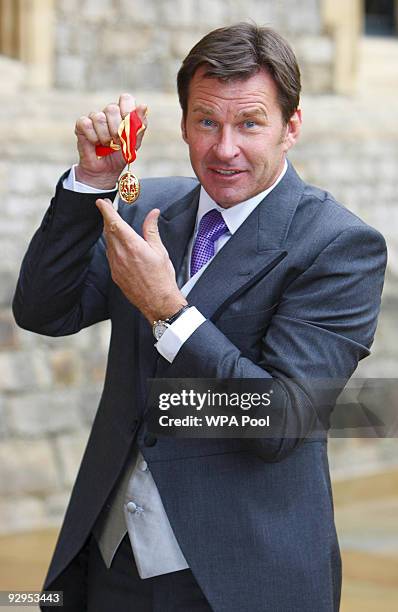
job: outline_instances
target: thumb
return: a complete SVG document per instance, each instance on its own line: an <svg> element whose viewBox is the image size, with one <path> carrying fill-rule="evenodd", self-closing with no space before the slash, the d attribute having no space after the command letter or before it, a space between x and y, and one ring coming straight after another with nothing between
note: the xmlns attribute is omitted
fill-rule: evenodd
<svg viewBox="0 0 398 612"><path fill-rule="evenodd" d="M155 208L150 211L144 220L142 228L143 232L143 236L145 240L150 246L155 247L160 247L164 248L163 244L160 237L158 227L158 219L160 214L160 210Z"/></svg>

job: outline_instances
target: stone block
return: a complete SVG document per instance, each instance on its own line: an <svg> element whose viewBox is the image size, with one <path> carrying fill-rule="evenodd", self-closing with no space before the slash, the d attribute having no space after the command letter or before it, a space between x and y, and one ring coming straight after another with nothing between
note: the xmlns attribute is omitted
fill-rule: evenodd
<svg viewBox="0 0 398 612"><path fill-rule="evenodd" d="M389 244L388 247L389 258L389 262L387 268L385 282L383 292L383 299L395 299L398 294L398 246L393 245ZM396 342L396 332L391 340Z"/></svg>
<svg viewBox="0 0 398 612"><path fill-rule="evenodd" d="M24 164L10 164L8 176L9 196L6 211L15 214L18 212L22 213L36 211L44 212L50 202L50 198L53 194L55 190L55 186L60 176L66 169L64 165L59 165L48 162L40 162L38 163L31 162ZM28 198L32 198L32 202L27 202ZM20 204L22 206L22 210L17 209Z"/></svg>
<svg viewBox="0 0 398 612"><path fill-rule="evenodd" d="M322 27L322 23L320 11L320 4L319 0L305 0L305 2L301 2L299 8L295 0L283 0L283 2L276 3L278 8L278 27L283 28L284 32L291 34L302 34L309 33L313 34L320 33ZM257 0L258 4L261 4L261 0Z"/></svg>
<svg viewBox="0 0 398 612"><path fill-rule="evenodd" d="M31 233L31 236L39 225L50 202L50 194L49 190L43 191L39 195L19 194L10 194L4 197L4 212L10 221L19 223L24 235L23 238ZM21 217L23 214L24 223L21 225ZM27 243L24 245L27 247Z"/></svg>
<svg viewBox="0 0 398 612"><path fill-rule="evenodd" d="M191 13L189 16L189 21L193 26L197 27L198 25L208 31L214 28L225 26L229 19L229 7L227 2L214 2L214 0L201 0L199 7L195 3L190 7ZM196 38L199 40L200 36Z"/></svg>
<svg viewBox="0 0 398 612"><path fill-rule="evenodd" d="M73 38L71 25L69 21L63 19L59 19L56 23L56 40L57 54L61 55L70 53L74 51L72 44L72 38Z"/></svg>
<svg viewBox="0 0 398 612"><path fill-rule="evenodd" d="M171 44L170 46L172 54L179 60L179 66L181 62L191 49L198 41L201 35L196 31L184 29L174 31L171 40ZM176 71L175 74L176 77Z"/></svg>
<svg viewBox="0 0 398 612"><path fill-rule="evenodd" d="M58 15L60 19L65 17L72 18L77 14L79 14L82 2L81 0L57 0L56 7Z"/></svg>
<svg viewBox="0 0 398 612"><path fill-rule="evenodd" d="M194 0L168 0L168 2L162 2L159 7L161 11L160 18L162 23L167 26L171 26L172 28L184 26L191 26L195 27L198 21L200 8L198 9L198 3Z"/></svg>
<svg viewBox="0 0 398 612"><path fill-rule="evenodd" d="M54 381L53 381L51 369L48 362L48 355L42 350L37 349L29 354L30 363L32 370L33 375L34 387L40 390L43 389L48 389L53 386Z"/></svg>
<svg viewBox="0 0 398 612"><path fill-rule="evenodd" d="M293 44L295 51L301 60L311 64L312 63L319 65L327 65L333 62L334 44L331 38L324 36L304 36L296 39Z"/></svg>
<svg viewBox="0 0 398 612"><path fill-rule="evenodd" d="M0 496L49 493L58 487L57 473L54 454L50 444L47 440L11 440L0 442Z"/></svg>
<svg viewBox="0 0 398 612"><path fill-rule="evenodd" d="M151 25L158 28L159 24L161 21L160 17L161 11L159 4L156 0L119 0L120 4L120 14L124 16L130 23L132 36L141 24L147 25Z"/></svg>
<svg viewBox="0 0 398 612"><path fill-rule="evenodd" d="M8 496L6 497L0 497L0 535L7 535L15 532L26 531L40 528L48 526L45 512L45 507L41 499L33 496Z"/></svg>
<svg viewBox="0 0 398 612"><path fill-rule="evenodd" d="M0 390L5 391L16 391L21 388L21 384L25 385L28 379L29 382L31 377L27 377L23 382L18 376L18 367L15 367L16 360L14 355L6 353L0 355Z"/></svg>
<svg viewBox="0 0 398 612"><path fill-rule="evenodd" d="M77 87L86 87L93 90L100 90L105 87L109 90L116 92L128 91L130 90L134 91L134 80L131 76L132 65L131 58L128 63L124 58L116 59L114 58L102 57L90 65L86 72L85 84ZM115 94L111 99L118 99Z"/></svg>
<svg viewBox="0 0 398 612"><path fill-rule="evenodd" d="M77 432L73 434L67 434L59 436L55 441L59 462L63 485L69 488L73 486L82 458L87 442L89 434L88 428L86 429L81 429Z"/></svg>
<svg viewBox="0 0 398 612"><path fill-rule="evenodd" d="M84 58L74 55L64 55L56 58L55 67L55 85L60 88L71 89L77 90L78 89L82 90L86 89L87 85L85 74L86 72L86 62Z"/></svg>
<svg viewBox="0 0 398 612"><path fill-rule="evenodd" d="M367 207L363 207L363 218L370 224L381 232L385 237L388 243L398 237L396 230L398 222L398 208L393 206L394 200L394 184L387 183L379 188Z"/></svg>
<svg viewBox="0 0 398 612"><path fill-rule="evenodd" d="M85 369L87 380L87 382L101 383L104 380L106 368L106 353L94 350L85 355Z"/></svg>
<svg viewBox="0 0 398 612"><path fill-rule="evenodd" d="M17 270L10 269L9 265L3 267L4 263L0 269L0 306L9 306L11 305L16 286L17 280Z"/></svg>
<svg viewBox="0 0 398 612"><path fill-rule="evenodd" d="M259 25L264 25L273 27L276 29L280 29L280 15L278 9L278 3L273 0L245 0L242 2L237 3L233 2L229 4L228 11L228 17L234 22L250 20Z"/></svg>
<svg viewBox="0 0 398 612"><path fill-rule="evenodd" d="M5 404L5 400L4 396L0 395L0 441L5 440L8 435L8 429L6 419Z"/></svg>
<svg viewBox="0 0 398 612"><path fill-rule="evenodd" d="M78 404L84 423L91 426L95 416L99 403L101 395L101 385L88 387L87 386L79 392Z"/></svg>
<svg viewBox="0 0 398 612"><path fill-rule="evenodd" d="M7 84L4 88L4 94L11 95L18 95L26 80L26 67L24 63L15 59L8 58L4 55L0 55L0 79L2 83Z"/></svg>
<svg viewBox="0 0 398 612"><path fill-rule="evenodd" d="M55 384L65 386L75 385L81 382L83 375L83 368L82 357L76 350L68 349L60 349L52 352L49 356L49 362L52 372L52 377Z"/></svg>
<svg viewBox="0 0 398 612"><path fill-rule="evenodd" d="M45 393L33 393L25 395L20 395L8 399L7 403L8 425L11 432L16 436L31 437L38 437L48 434L68 431L72 431L79 427L81 420L79 410L77 403L77 395L75 391L70 390L61 391L56 390Z"/></svg>
<svg viewBox="0 0 398 612"><path fill-rule="evenodd" d="M394 184L396 175L396 171L398 166L398 151L391 157L386 157L384 151L381 155L381 163L378 164L377 170L377 174L379 179L382 183L386 182Z"/></svg>
<svg viewBox="0 0 398 612"><path fill-rule="evenodd" d="M22 194L24 195L36 193L40 188L38 184L38 163L33 162L27 165L23 164L10 164L8 176L8 190L14 194Z"/></svg>
<svg viewBox="0 0 398 612"><path fill-rule="evenodd" d="M8 163L4 161L0 161L0 192L2 195L7 193L7 189L8 169L9 165Z"/></svg>
<svg viewBox="0 0 398 612"><path fill-rule="evenodd" d="M135 65L131 71L131 84L139 83L140 87L150 89L159 90L159 89L168 91L170 88L175 89L175 73L171 84L167 78L167 73L166 66L168 62L159 57L154 57L149 60L141 62Z"/></svg>
<svg viewBox="0 0 398 612"><path fill-rule="evenodd" d="M19 340L16 326L14 318L10 310L0 312L0 350L9 349L14 349L18 348L19 344Z"/></svg>
<svg viewBox="0 0 398 612"><path fill-rule="evenodd" d="M80 7L79 12L81 18L89 20L98 21L105 21L109 20L112 16L114 9L114 4L113 0L83 0Z"/></svg>
<svg viewBox="0 0 398 612"><path fill-rule="evenodd" d="M45 497L43 501L45 516L46 526L60 526L66 510L69 501L70 495L70 491L56 492L52 494Z"/></svg>
<svg viewBox="0 0 398 612"><path fill-rule="evenodd" d="M143 28L132 30L126 27L120 28L116 26L109 26L103 30L102 36L101 53L110 57L119 57L124 58L132 62L138 62L142 61L144 55L151 52L154 36L154 32L148 29Z"/></svg>

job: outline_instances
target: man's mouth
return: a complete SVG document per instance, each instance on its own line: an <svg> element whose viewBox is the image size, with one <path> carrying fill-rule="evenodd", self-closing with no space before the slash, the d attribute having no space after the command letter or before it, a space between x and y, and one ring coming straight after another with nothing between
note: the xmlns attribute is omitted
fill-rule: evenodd
<svg viewBox="0 0 398 612"><path fill-rule="evenodd" d="M210 168L212 171L220 175L225 176L231 176L242 173L243 172L242 170L228 169Z"/></svg>

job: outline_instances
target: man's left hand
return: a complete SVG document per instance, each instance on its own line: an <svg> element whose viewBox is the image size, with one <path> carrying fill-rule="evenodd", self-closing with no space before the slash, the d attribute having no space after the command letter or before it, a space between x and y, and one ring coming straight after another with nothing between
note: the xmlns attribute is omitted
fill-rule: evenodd
<svg viewBox="0 0 398 612"><path fill-rule="evenodd" d="M158 230L159 209L150 210L143 223L143 238L138 234L124 221L113 207L110 199L97 199L96 204L104 219L104 230L107 247L107 255L111 271L112 278L122 291L130 302L136 306L151 324L158 319L167 319L188 303L177 287L174 269L168 253L161 240Z"/></svg>

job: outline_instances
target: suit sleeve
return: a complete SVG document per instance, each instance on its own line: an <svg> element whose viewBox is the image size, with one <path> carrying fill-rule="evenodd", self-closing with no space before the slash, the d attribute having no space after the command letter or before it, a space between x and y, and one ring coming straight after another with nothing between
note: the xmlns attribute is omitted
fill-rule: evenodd
<svg viewBox="0 0 398 612"><path fill-rule="evenodd" d="M384 238L375 230L365 225L348 228L332 240L318 255L311 265L285 288L278 307L261 342L261 359L255 363L249 359L209 320L202 324L185 342L171 365L164 365L165 377L273 379L275 393L270 416L278 423L280 436L247 440L249 448L268 461L276 461L291 453L319 421L326 427L330 413L339 394L357 366L359 360L367 356L374 337L379 310L386 263L386 248ZM323 380L326 384L318 385L314 383Z"/></svg>
<svg viewBox="0 0 398 612"><path fill-rule="evenodd" d="M13 302L13 311L17 324L24 328L45 335L56 336L72 334L89 325L109 318L107 297L110 275L102 234L103 226L102 217L94 202L102 194L90 194L76 193L62 188L62 177L57 187L55 194L40 226L33 237L23 261Z"/></svg>

